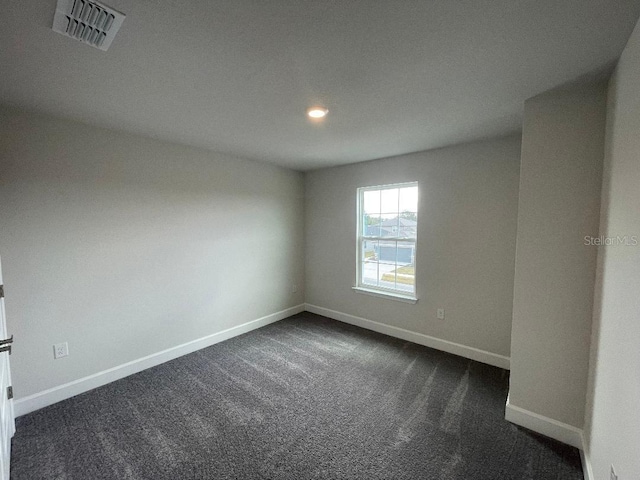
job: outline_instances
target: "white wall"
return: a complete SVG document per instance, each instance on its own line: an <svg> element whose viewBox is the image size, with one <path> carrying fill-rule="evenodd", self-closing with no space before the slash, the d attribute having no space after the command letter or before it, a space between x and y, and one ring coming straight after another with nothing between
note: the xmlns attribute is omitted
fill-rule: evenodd
<svg viewBox="0 0 640 480"><path fill-rule="evenodd" d="M634 480L640 478L640 246L608 246L600 248L592 354L590 400L587 415L587 430L590 446L588 450L595 479L609 478L610 464L614 465L620 480ZM607 237L635 236L640 239L640 22L622 55L610 83L608 103L607 136L603 190L601 234Z"/></svg>
<svg viewBox="0 0 640 480"><path fill-rule="evenodd" d="M2 108L0 114L0 250L4 271L9 332L15 335L14 353L11 357L16 397L23 397L302 303L304 286L303 233L303 174L276 167L49 117ZM67 341L71 355L54 361L52 344ZM298 293L292 294L292 284L298 284Z"/></svg>
<svg viewBox="0 0 640 480"><path fill-rule="evenodd" d="M520 135L351 165L308 172L306 178L306 303L394 326L508 357L510 344L520 148ZM418 180L420 192L417 255L417 294L419 301L415 305L365 295L353 291L356 273L356 189L360 187ZM446 308L446 321L438 320L435 313L438 307Z"/></svg>
<svg viewBox="0 0 640 480"><path fill-rule="evenodd" d="M511 351L510 405L551 419L579 429L583 426L589 355L593 296L597 251L596 247L586 246L584 236L598 236L599 214L606 108L606 83L578 84L557 89L527 100L524 111L517 242Z"/></svg>

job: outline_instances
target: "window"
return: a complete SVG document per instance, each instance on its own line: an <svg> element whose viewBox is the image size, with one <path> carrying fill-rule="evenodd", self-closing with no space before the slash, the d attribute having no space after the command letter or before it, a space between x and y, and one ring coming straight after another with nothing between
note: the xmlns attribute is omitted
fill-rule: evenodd
<svg viewBox="0 0 640 480"><path fill-rule="evenodd" d="M381 186L358 188L358 245L357 290L362 290L415 300L415 259L418 221L418 184L416 182Z"/></svg>

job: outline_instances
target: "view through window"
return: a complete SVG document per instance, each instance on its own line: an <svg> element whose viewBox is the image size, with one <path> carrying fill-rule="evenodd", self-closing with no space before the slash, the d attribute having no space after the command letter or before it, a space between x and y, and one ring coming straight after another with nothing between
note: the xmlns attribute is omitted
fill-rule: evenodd
<svg viewBox="0 0 640 480"><path fill-rule="evenodd" d="M361 287L405 295L415 296L415 257L418 221L418 183L404 183L384 186L358 188L358 286Z"/></svg>

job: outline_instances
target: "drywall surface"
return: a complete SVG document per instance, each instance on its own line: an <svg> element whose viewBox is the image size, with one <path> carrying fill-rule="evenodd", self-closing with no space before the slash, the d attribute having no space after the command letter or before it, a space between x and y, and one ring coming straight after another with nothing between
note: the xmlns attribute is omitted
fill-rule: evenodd
<svg viewBox="0 0 640 480"><path fill-rule="evenodd" d="M281 168L48 117L1 108L0 113L0 249L3 264L9 332L15 335L12 371L17 399L303 303L303 247L304 184L302 174ZM53 360L53 344L68 341L69 357Z"/></svg>
<svg viewBox="0 0 640 480"><path fill-rule="evenodd" d="M604 180L603 185L601 235L615 240L615 244L600 247L596 294L590 392L587 414L586 428L589 445L588 451L595 479L609 478L610 465L614 464L619 479L640 479L640 247L631 236L640 242L640 82L640 23L632 35L613 76L609 88ZM616 244L618 237L626 237L629 241Z"/></svg>
<svg viewBox="0 0 640 480"><path fill-rule="evenodd" d="M505 356L509 355L512 308L520 146L520 135L502 138L352 165L313 171L306 174L306 238L306 303ZM409 304L362 294L351 290L356 281L356 192L358 187L371 186L411 181L419 182L418 234L416 256L417 304ZM445 308L446 320L438 320L436 314L439 307Z"/></svg>
<svg viewBox="0 0 640 480"><path fill-rule="evenodd" d="M511 352L510 404L533 413L579 428L583 426L590 343L593 296L597 251L597 247L585 244L585 236L597 237L598 232L606 108L606 83L574 85L547 92L525 102L523 129Z"/></svg>

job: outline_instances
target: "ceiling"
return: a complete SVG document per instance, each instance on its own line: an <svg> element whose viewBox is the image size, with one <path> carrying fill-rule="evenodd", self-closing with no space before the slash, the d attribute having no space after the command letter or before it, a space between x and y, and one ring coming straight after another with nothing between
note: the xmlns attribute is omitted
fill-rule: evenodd
<svg viewBox="0 0 640 480"><path fill-rule="evenodd" d="M300 170L350 163L439 147L520 130L523 100L594 70L610 67L620 54L640 14L640 0L267 0L107 0L107 4L128 15L110 49L104 53L51 31L56 0L4 0L0 5L0 103L67 117L94 124L278 164ZM331 110L323 123L313 123L305 118L305 108L319 102Z"/></svg>

